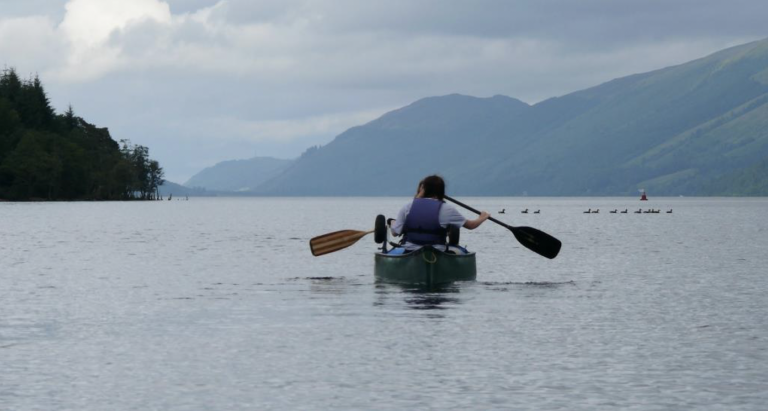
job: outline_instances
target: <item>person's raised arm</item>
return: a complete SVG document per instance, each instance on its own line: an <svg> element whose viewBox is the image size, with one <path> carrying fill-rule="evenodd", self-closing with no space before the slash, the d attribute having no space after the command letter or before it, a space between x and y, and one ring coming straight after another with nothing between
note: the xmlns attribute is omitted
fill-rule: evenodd
<svg viewBox="0 0 768 411"><path fill-rule="evenodd" d="M390 228L392 236L398 236L402 235L402 232L404 227L406 216L406 210L409 206L405 206L399 210L398 214L396 219L388 219L387 223Z"/></svg>
<svg viewBox="0 0 768 411"><path fill-rule="evenodd" d="M470 230L473 230L478 227L485 221L490 217L490 214L485 211L482 211L480 215L477 218L469 220L469 219L464 223L463 227Z"/></svg>

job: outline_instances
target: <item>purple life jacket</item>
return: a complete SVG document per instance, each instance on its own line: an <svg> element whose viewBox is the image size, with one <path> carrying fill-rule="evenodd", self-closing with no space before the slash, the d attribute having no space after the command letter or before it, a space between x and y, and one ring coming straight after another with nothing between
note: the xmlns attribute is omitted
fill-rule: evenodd
<svg viewBox="0 0 768 411"><path fill-rule="evenodd" d="M447 230L440 225L439 220L439 212L443 202L435 199L417 198L414 199L405 221L403 230L404 240L411 243L420 245L441 244L446 244L446 238Z"/></svg>

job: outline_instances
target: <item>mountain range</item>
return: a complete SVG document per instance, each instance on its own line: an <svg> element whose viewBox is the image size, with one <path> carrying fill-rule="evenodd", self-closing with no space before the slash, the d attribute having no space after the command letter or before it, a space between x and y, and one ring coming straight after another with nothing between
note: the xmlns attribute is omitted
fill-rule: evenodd
<svg viewBox="0 0 768 411"><path fill-rule="evenodd" d="M253 190L266 181L278 175L294 162L290 160L285 160L266 157L257 157L246 160L234 160L221 162L198 173L183 184L188 187L201 187L221 191L232 191L245 192Z"/></svg>
<svg viewBox="0 0 768 411"><path fill-rule="evenodd" d="M730 48L685 64L621 78L593 87L531 105L507 96L479 98L456 94L422 99L368 123L345 131L325 146L312 147L295 160L256 159L219 164L196 175L187 183L215 190L244 190L253 195L411 195L420 179L435 172L446 179L449 192L459 195L634 195L642 188L656 195L768 195L768 39Z"/></svg>

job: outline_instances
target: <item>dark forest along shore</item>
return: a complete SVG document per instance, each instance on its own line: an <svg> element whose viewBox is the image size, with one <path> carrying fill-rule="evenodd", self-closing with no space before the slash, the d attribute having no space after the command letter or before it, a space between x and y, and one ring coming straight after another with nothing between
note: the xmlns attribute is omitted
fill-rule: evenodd
<svg viewBox="0 0 768 411"><path fill-rule="evenodd" d="M266 409L547 409L592 410L724 409L759 410L768 402L768 320L767 277L768 222L764 217L768 199L654 197L641 207L675 211L651 215L613 215L609 210L639 209L637 198L461 198L478 209L509 211L495 218L515 226L534 226L557 236L565 244L556 259L546 259L526 249L502 227L493 224L462 233L462 242L477 250L477 281L431 291L374 282L372 236L341 252L314 258L306 248L310 236L342 227L372 228L372 215L395 213L408 198L367 198L192 198L188 201L0 203L0 301L0 403L4 409L129 410L159 408L169 410L214 408L231 410ZM602 210L599 214L581 214L589 208ZM542 214L520 214L526 207Z"/></svg>
<svg viewBox="0 0 768 411"><path fill-rule="evenodd" d="M71 105L64 114L55 114L41 81L37 76L28 80L22 80L14 69L4 69L0 75L0 199L20 201L91 200L151 200L160 198L158 187L163 184L164 171L157 161L150 158L148 147L133 144L127 139L121 139L119 143L113 140L107 128L99 128L76 115Z"/></svg>

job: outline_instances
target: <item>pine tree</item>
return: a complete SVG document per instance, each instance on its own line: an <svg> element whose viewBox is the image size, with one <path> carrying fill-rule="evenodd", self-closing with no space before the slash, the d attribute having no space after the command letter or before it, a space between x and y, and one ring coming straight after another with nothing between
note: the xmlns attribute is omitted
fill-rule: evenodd
<svg viewBox="0 0 768 411"><path fill-rule="evenodd" d="M70 104L64 116L64 123L66 131L70 131L75 128L76 128L77 124L77 119L74 112L72 105Z"/></svg>
<svg viewBox="0 0 768 411"><path fill-rule="evenodd" d="M0 76L0 98L6 98L11 104L15 104L21 92L22 83L18 76L13 68L6 68L3 72L2 76Z"/></svg>
<svg viewBox="0 0 768 411"><path fill-rule="evenodd" d="M50 101L38 76L36 74L31 83L33 96L34 96L37 109L40 113L41 122L41 126L49 128L53 125L53 121L55 117L55 113L50 104Z"/></svg>

